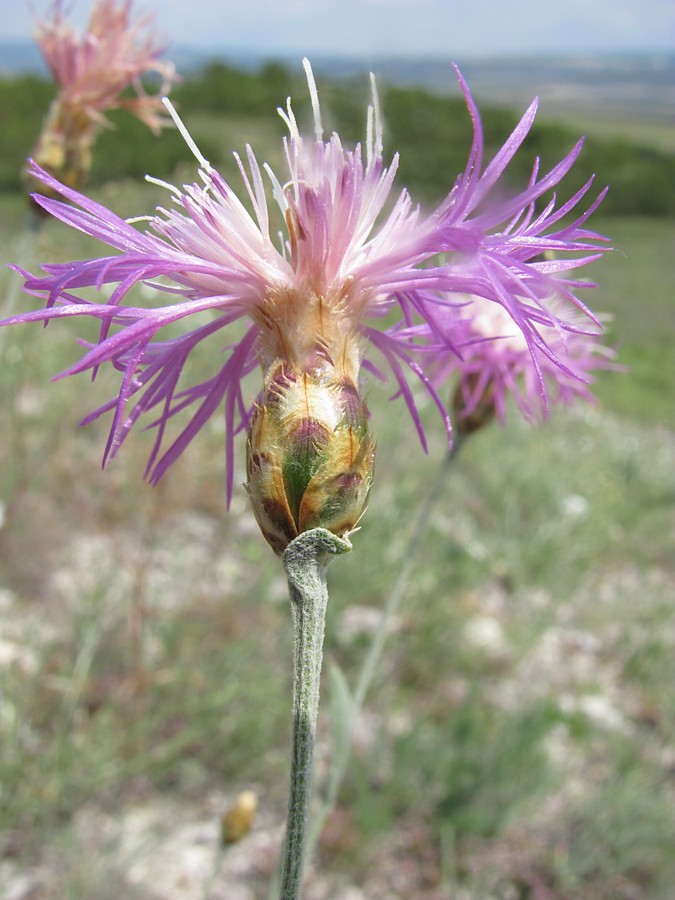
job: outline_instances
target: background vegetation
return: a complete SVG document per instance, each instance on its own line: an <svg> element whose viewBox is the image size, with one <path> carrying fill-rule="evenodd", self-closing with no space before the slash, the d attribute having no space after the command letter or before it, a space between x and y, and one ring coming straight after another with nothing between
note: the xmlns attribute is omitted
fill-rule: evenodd
<svg viewBox="0 0 675 900"><path fill-rule="evenodd" d="M281 135L283 125L274 121L273 110L293 95L295 112L308 118L309 106L303 81L279 63L269 63L258 73L239 71L217 60L176 86L171 96L190 126L195 126L203 153L215 164L230 163L232 145L228 128L229 121L260 119ZM450 174L463 170L472 128L463 99L436 96L422 90L389 86L383 89L382 103L386 116L388 146L401 152L401 182L415 187L417 195L429 201L446 192ZM649 145L649 129L643 129L648 140L620 138L592 136L572 178L580 186L594 173L612 187L604 206L605 215L675 216L675 157L664 150ZM110 115L116 128L104 131L99 141L91 183L99 184L122 177L142 178L147 172L159 177L169 177L185 156L185 147L178 133L167 133L157 142L142 124L123 113ZM0 191L19 191L22 163L38 135L44 112L54 91L49 83L33 75L18 79L0 80ZM322 86L323 104L329 112L327 127L339 124L340 134L353 143L364 136L364 110L370 95L366 78L338 81ZM574 146L580 131L560 123L545 121L534 128L524 144L527 151L516 158L508 176L515 184L528 177L533 156L541 157L544 168L559 160L562 152ZM487 157L500 146L517 121L516 112L497 107L482 107ZM213 116L222 126L213 131Z"/></svg>
<svg viewBox="0 0 675 900"><path fill-rule="evenodd" d="M588 140L578 179L593 171L612 186L598 224L618 249L593 268L599 287L588 301L613 315L608 334L631 373L605 373L597 382L598 407L558 411L545 427L525 427L516 415L470 440L445 485L366 711L355 727L354 754L336 811L325 830L306 897L393 898L669 898L674 884L675 654L673 541L675 477L672 401L675 391L672 157L643 145L639 132L633 141ZM71 326L0 331L0 511L0 895L9 898L264 898L273 869L284 816L289 741L290 639L286 592L280 567L258 534L241 489L225 512L220 423L215 419L156 490L141 482L150 436L139 431L104 475L99 467L107 423L76 429L77 420L116 389L113 375L47 383L79 353ZM375 382L367 386L379 445L377 484L352 556L333 565L326 657L352 685L409 536L415 514L445 447L432 410L426 408L431 448L425 459L407 421ZM277 163L282 126L270 112L292 92L299 116L309 116L304 90L295 77L274 64L255 76L215 63L180 87L175 100L205 155L236 177L229 151L251 141L260 157ZM0 232L7 259L35 268L41 260L74 259L98 252L95 242L48 221L31 246L17 227L26 209L17 174L49 101L50 87L29 78L0 83ZM388 146L401 151L401 182L427 201L439 196L464 164L471 128L463 104L411 90L383 89ZM142 175L192 180L193 164L177 133L155 139L120 115L98 143L92 191L124 216L146 212L164 197ZM322 87L327 119L348 142L363 136L365 85L339 82ZM233 848L218 848L218 819L239 790L254 788L261 808L252 832ZM526 180L534 154L551 163L577 140L563 124L536 126L512 184ZM317 767L319 789L331 756L330 709L336 705L327 679ZM502 109L483 109L487 141L494 151L517 119ZM13 272L1 275L5 302L18 303Z"/></svg>

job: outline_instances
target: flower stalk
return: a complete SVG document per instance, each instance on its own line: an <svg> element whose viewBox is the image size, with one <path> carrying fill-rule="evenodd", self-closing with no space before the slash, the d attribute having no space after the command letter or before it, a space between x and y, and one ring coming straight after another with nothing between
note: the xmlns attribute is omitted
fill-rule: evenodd
<svg viewBox="0 0 675 900"><path fill-rule="evenodd" d="M394 583L388 593L382 611L381 623L374 635L358 674L353 692L349 693L349 731L343 749L333 746L333 758L321 805L311 822L307 842L307 856L311 858L328 818L335 808L351 754L351 729L364 708L366 698L375 678L378 666L383 656L392 623L397 615L409 584L434 509L442 497L445 482L466 436L460 432L456 436L452 447L445 453L420 506L409 534L406 550L402 554Z"/></svg>
<svg viewBox="0 0 675 900"><path fill-rule="evenodd" d="M316 528L301 534L288 545L282 558L288 580L294 633L293 722L292 756L289 804L280 896L281 900L296 900L300 895L304 865L308 815L311 794L313 753L317 722L325 620L328 597L326 578L327 566L332 558L351 549L350 544L323 528Z"/></svg>

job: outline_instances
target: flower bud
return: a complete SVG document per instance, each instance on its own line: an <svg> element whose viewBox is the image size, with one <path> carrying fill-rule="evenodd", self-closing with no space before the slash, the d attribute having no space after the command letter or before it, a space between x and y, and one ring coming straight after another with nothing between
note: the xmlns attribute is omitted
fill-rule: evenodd
<svg viewBox="0 0 675 900"><path fill-rule="evenodd" d="M456 388L452 400L452 409L456 423L456 430L458 437L462 438L473 434L492 422L496 414L494 381L490 379L484 387L478 397L474 396L479 389L479 383L478 376L469 372Z"/></svg>
<svg viewBox="0 0 675 900"><path fill-rule="evenodd" d="M363 512L372 482L374 446L368 431L366 407L353 384L343 376L339 379L297 370L292 364L278 361L267 374L261 402L255 411L250 425L247 446L247 488L256 518L264 537L279 556L289 543L302 532L321 526L341 537L353 530Z"/></svg>

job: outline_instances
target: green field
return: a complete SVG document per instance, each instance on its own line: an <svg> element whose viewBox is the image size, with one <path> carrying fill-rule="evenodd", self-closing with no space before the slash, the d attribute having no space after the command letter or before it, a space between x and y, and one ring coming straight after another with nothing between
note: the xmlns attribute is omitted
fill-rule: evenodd
<svg viewBox="0 0 675 900"><path fill-rule="evenodd" d="M451 470L430 519L419 557L363 715L355 726L352 760L309 876L308 898L553 898L557 900L669 899L675 879L675 734L674 513L675 283L672 218L602 217L596 224L617 248L588 273L600 283L588 302L613 316L608 335L630 372L601 374L597 406L558 410L546 425L527 428L512 411L505 428L491 427L470 440ZM79 419L116 389L111 373L48 383L79 354L72 322L0 332L0 502L0 785L0 896L50 898L266 898L285 816L289 740L291 633L281 565L259 536L242 486L226 512L221 427L214 419L155 490L141 480L152 436L139 431L104 473L99 470L107 423L77 429ZM407 418L375 381L367 387L379 452L375 488L352 554L333 564L326 650L327 667L316 769L320 793L331 759L329 666L338 666L352 686L431 480L446 451L433 409L425 407L431 451L424 457ZM97 252L95 243L51 221L33 243L22 239L23 197L0 195L2 255L35 269L40 260L75 259ZM219 819L237 792L250 788L258 795L259 812L252 831L236 846L219 845ZM127 216L145 210L159 198L154 188L128 179L95 188L96 196ZM203 112L193 125L217 141L271 140L273 133L259 118L222 122ZM14 291L15 275L2 271L2 293L20 308L31 301ZM235 482L245 479L240 438Z"/></svg>

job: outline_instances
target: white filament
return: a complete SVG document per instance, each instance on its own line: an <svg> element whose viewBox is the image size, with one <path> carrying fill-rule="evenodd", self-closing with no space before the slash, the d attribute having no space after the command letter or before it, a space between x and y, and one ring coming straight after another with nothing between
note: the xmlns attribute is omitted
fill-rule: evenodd
<svg viewBox="0 0 675 900"><path fill-rule="evenodd" d="M186 127L168 97L163 97L162 101L184 140L191 151L200 164L201 167L208 170L212 167L208 160L203 156L196 143L189 133Z"/></svg>
<svg viewBox="0 0 675 900"><path fill-rule="evenodd" d="M323 139L323 131L318 94L316 84L310 62L306 57L302 60L309 88L314 119L316 140L320 143Z"/></svg>

